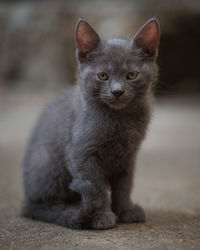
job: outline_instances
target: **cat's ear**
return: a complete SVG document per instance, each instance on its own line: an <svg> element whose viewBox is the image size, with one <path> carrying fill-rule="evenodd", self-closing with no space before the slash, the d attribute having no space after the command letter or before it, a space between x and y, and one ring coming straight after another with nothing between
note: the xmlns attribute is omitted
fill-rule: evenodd
<svg viewBox="0 0 200 250"><path fill-rule="evenodd" d="M159 43L160 34L160 30L158 21L154 18L151 18L148 22L143 25L141 29L137 32L132 41L134 46L136 45L138 47L142 49L147 57L154 59L155 58L157 54L157 50Z"/></svg>
<svg viewBox="0 0 200 250"><path fill-rule="evenodd" d="M90 26L87 22L80 18L76 26L76 40L77 54L80 61L84 61L85 57L86 59L87 54L97 48L100 42L100 39L98 35L92 26Z"/></svg>

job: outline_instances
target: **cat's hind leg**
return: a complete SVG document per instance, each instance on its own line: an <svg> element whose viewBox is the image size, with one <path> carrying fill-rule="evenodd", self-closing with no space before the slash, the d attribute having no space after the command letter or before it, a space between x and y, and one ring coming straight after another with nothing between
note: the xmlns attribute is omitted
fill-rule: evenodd
<svg viewBox="0 0 200 250"><path fill-rule="evenodd" d="M73 229L80 229L82 228L82 224L80 218L80 204L72 204L68 205L64 204L59 204L51 205L43 203L38 203L32 202L30 203L24 204L23 209L23 216L28 217L32 219L38 220L64 226Z"/></svg>

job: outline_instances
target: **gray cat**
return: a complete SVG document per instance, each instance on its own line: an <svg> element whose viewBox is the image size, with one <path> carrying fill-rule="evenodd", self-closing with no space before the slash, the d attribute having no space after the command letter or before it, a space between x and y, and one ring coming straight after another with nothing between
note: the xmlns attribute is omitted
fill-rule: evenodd
<svg viewBox="0 0 200 250"><path fill-rule="evenodd" d="M23 165L24 194L23 215L31 218L53 223L76 229L85 228L103 229L115 227L116 221L123 222L145 222L145 214L142 208L132 202L130 196L137 152L144 137L150 118L152 85L157 80L158 70L155 62L159 40L159 26L156 19L150 19L138 32L132 40L114 39L102 41L94 29L85 20L81 19L77 22L76 33L76 52L78 63L78 85L74 88L69 89L57 97L43 112L36 126L28 146Z"/></svg>

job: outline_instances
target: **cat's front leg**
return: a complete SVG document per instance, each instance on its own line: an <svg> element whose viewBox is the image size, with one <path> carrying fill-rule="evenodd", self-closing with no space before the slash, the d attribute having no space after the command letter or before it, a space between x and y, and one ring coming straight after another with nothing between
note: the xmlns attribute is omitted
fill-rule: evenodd
<svg viewBox="0 0 200 250"><path fill-rule="evenodd" d="M72 181L70 185L70 189L81 194L82 199L81 208L80 219L83 223L82 228L89 228L102 229L111 228L115 226L116 222L116 215L112 212L108 196L108 194L103 174L101 169L98 165L96 161L94 156L87 157L87 160L80 160L80 154L78 160L74 161L75 165L73 166L73 170L71 171L72 175Z"/></svg>
<svg viewBox="0 0 200 250"><path fill-rule="evenodd" d="M112 189L112 210L117 216L119 222L131 223L132 222L144 222L146 219L145 213L143 209L143 208L138 205L133 203L131 200L131 194L133 177L132 170L128 171L119 177L114 180L111 185Z"/></svg>

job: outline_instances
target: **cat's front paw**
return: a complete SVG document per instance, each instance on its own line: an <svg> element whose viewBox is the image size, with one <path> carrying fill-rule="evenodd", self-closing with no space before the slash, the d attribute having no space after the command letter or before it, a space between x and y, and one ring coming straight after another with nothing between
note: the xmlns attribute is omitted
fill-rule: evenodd
<svg viewBox="0 0 200 250"><path fill-rule="evenodd" d="M91 228L96 229L104 229L113 228L116 224L116 217L114 213L112 212L98 212L98 214L97 212L92 220L91 224Z"/></svg>
<svg viewBox="0 0 200 250"><path fill-rule="evenodd" d="M136 222L134 223L145 222L146 220L146 216L144 211L143 208L136 204L131 207L126 209L122 209L118 215L118 221L121 222L127 223Z"/></svg>

